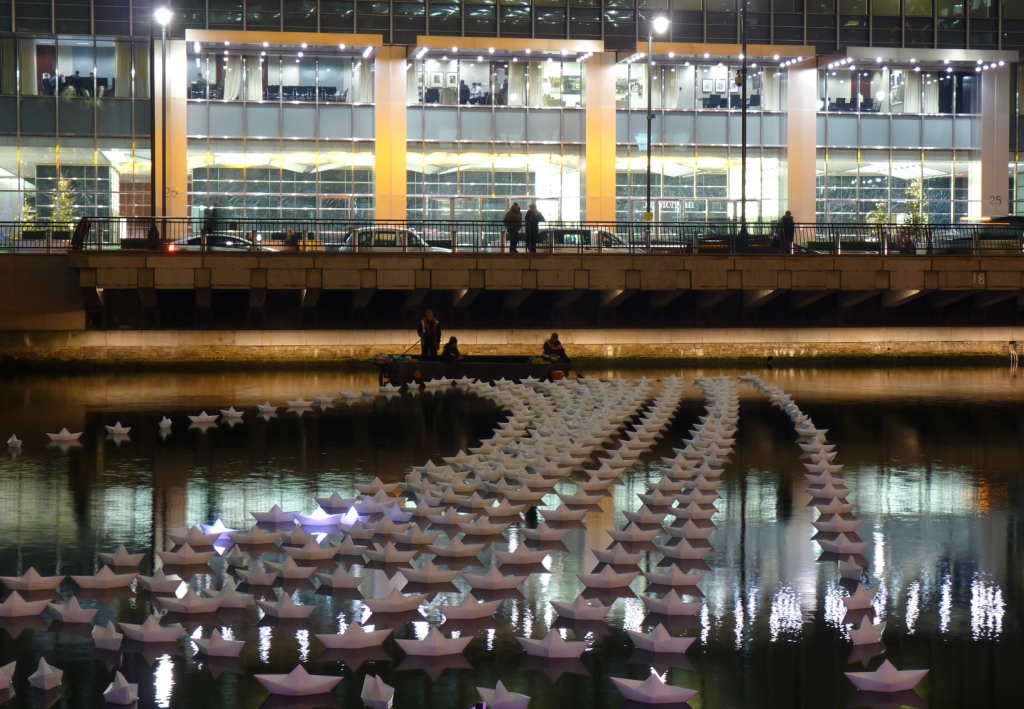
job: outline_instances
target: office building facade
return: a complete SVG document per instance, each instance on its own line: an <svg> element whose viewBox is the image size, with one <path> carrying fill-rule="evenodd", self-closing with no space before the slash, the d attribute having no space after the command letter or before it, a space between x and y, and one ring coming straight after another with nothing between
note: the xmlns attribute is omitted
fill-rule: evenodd
<svg viewBox="0 0 1024 709"><path fill-rule="evenodd" d="M511 204L536 202L551 221L641 222L648 209L648 164L653 217L659 221L775 220L788 208L801 222L953 221L1015 212L1024 195L1019 183L1019 48L1024 47L1024 1L956 3L942 0L747 0L747 80L740 85L742 19L735 0L525 0L489 2L376 2L329 0L174 1L165 45L152 18L155 6L135 0L94 0L91 5L0 0L0 219L48 223L76 216L203 216L212 207L228 217L278 220L499 220ZM671 20L647 57L648 22L658 15ZM654 116L648 136L648 103Z"/></svg>

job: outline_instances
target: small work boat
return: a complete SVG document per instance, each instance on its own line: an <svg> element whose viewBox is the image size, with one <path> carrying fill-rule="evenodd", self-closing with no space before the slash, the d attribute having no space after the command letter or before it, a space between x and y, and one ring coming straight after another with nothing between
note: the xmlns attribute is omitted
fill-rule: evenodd
<svg viewBox="0 0 1024 709"><path fill-rule="evenodd" d="M445 360L439 356L421 356L387 355L375 355L373 362L379 368L379 382L382 386L388 383L399 385L443 379L456 380L465 378L491 382L501 379L518 382L530 378L547 381L568 378L572 369L572 362L550 362L540 357L487 355L466 355L455 361Z"/></svg>

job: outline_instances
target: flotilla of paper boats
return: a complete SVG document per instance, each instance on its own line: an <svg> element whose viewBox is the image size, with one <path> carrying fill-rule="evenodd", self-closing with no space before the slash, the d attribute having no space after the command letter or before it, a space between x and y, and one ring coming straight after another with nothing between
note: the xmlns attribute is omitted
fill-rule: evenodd
<svg viewBox="0 0 1024 709"><path fill-rule="evenodd" d="M327 589L357 589L364 577L314 567L337 557L357 557L392 568L414 586L462 583L485 592L514 591L526 581L531 567L544 563L574 527L585 527L587 515L605 500L611 486L653 448L675 416L685 388L681 378L668 377L654 397L654 382L584 379L559 383L458 381L458 386L495 400L509 410L509 417L479 446L412 469L403 482L371 481L355 485L359 495L348 499L338 492L318 498L311 514L279 507L250 513L259 525L289 525L288 530L231 530L220 521L168 535L177 548L155 553L168 566L199 566L219 557L249 586L270 586L280 580L308 582ZM652 617L697 616L704 603L684 600L685 591L701 582L704 572L683 570L714 553L712 538L723 469L731 454L738 423L738 392L730 377L695 378L705 397L705 413L682 446L654 466L660 479L645 482L638 509L622 511L629 523L611 531L608 548L592 550L598 567L577 576L584 588L621 593L641 576L637 566L652 548L670 564L642 573L650 590L641 599ZM832 445L785 393L752 375L741 377L791 416L804 455L810 504L818 508L814 539L824 551L839 555L840 576L860 582L864 567L858 557L867 545L856 536L860 525ZM165 610L188 616L256 605L267 617L306 619L317 607L296 604L287 591L274 600L257 599L226 581L219 590L187 588L179 597L182 579L159 570L151 577L117 573L111 569L138 568L144 557L122 547L98 557L103 566L95 575L69 577L82 589L117 589L137 582ZM98 611L82 609L74 596L61 603L24 600L18 592L57 589L65 576L44 577L31 568L21 577L0 577L12 592L0 608L0 617L37 615L47 608L63 623L90 623ZM361 601L370 614L401 614L433 608L448 621L483 620L495 614L502 600L479 601L469 592L458 605L426 605L429 595L392 588L386 595ZM143 643L178 642L186 629L149 615L143 623L97 626L91 632L97 649L118 650L124 638ZM257 674L256 679L272 694L297 697L328 693L342 678L311 675L299 664L288 675ZM653 672L645 681L611 678L625 699L646 704L687 702L697 691L669 685ZM433 625L421 639L396 638L395 643L409 656L425 658L460 655L474 635L448 637ZM916 686L927 670L898 671L887 662L874 673L846 673L859 690L894 693ZM553 662L577 660L589 644L549 631L542 639L516 638L527 654ZM678 656L688 650L696 638L673 636L662 623L652 623L650 632L626 631L639 652ZM353 622L341 633L316 636L329 649L360 650L379 647L393 630L368 630ZM610 607L578 595L570 602L550 601L557 615L573 623L603 621ZM237 657L245 644L213 632L210 637L193 639L200 652L211 657ZM494 689L477 688L491 709L525 709L531 698L509 691L499 682ZM360 696L367 707L391 707L395 690L369 674ZM117 673L103 696L112 704L131 704L139 689ZM879 644L885 624L872 625L866 616L849 634L855 645ZM465 573L461 567L489 549L497 565L523 568L522 576L492 565L482 573ZM59 685L62 674L42 661L29 683L49 690ZM285 402L295 412L332 406L334 397L323 393L310 401L300 398ZM860 586L842 601L850 611L870 609L873 595ZM262 560L233 545L257 548L277 544L284 561ZM342 541L324 545L304 528L342 534ZM83 435L65 430L48 436L55 443L73 444ZM219 417L203 412L188 418L196 426L213 425ZM521 525L522 515L534 507L542 523L533 528ZM228 423L243 419L245 411L230 407L219 412ZM574 493L554 487L583 471ZM131 429L118 423L105 427L112 437L126 437ZM256 408L266 419L278 410L269 402ZM602 447L628 425L615 450ZM451 381L425 382L426 389L444 389ZM393 396L401 388L384 384L380 392ZM355 401L356 392L341 392L342 401ZM172 422L164 416L159 430L168 432ZM12 435L8 447L17 449L22 442ZM583 469L596 453L596 468ZM399 495L413 497L409 508ZM427 563L414 562L423 553Z"/></svg>

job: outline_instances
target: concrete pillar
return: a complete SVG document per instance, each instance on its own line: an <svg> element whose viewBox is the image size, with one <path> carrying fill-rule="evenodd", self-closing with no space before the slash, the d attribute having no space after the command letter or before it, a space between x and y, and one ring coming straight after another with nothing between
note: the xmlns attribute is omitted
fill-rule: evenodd
<svg viewBox="0 0 1024 709"><path fill-rule="evenodd" d="M407 215L407 95L407 49L403 46L384 46L377 51L375 71L375 213L378 220L405 220Z"/></svg>
<svg viewBox="0 0 1024 709"><path fill-rule="evenodd" d="M981 215L989 217L1007 215L1011 209L1009 189L1010 94L1011 90L1010 66L1006 65L981 72Z"/></svg>
<svg viewBox="0 0 1024 709"><path fill-rule="evenodd" d="M614 222L616 217L615 209L616 177L616 115L615 92L615 52L599 52L586 63L586 141L585 145L586 195L586 221Z"/></svg>
<svg viewBox="0 0 1024 709"><path fill-rule="evenodd" d="M815 197L816 175L816 118L818 98L817 71L810 61L788 69L787 142L786 209L791 211L796 223L813 223L816 219L816 201Z"/></svg>
<svg viewBox="0 0 1024 709"><path fill-rule="evenodd" d="M186 43L181 40L168 40L167 91L167 120L168 124L166 152L167 156L167 216L188 216L187 205L187 103L188 73ZM156 132L152 146L153 178L156 182L157 203L153 206L155 215L161 215L163 190L162 177L162 145L160 137L163 133L163 60L161 42L158 37L155 44L155 80L153 108L156 120Z"/></svg>

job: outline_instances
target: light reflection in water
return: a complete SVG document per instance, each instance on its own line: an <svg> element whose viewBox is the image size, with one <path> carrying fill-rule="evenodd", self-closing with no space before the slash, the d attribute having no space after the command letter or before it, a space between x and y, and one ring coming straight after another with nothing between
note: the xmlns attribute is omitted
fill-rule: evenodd
<svg viewBox="0 0 1024 709"><path fill-rule="evenodd" d="M270 659L271 640L272 634L272 628L267 626L259 627L259 655L261 662L267 663Z"/></svg>
<svg viewBox="0 0 1024 709"><path fill-rule="evenodd" d="M795 637L787 637L786 639L793 642L798 641L803 621L801 610L801 601L799 596L792 588L784 586L777 591L772 600L771 610L769 620L769 625L772 642L778 641L783 634Z"/></svg>
<svg viewBox="0 0 1024 709"><path fill-rule="evenodd" d="M165 654L158 658L154 674L155 703L163 709L167 709L171 704L171 698L174 685L174 670L171 656Z"/></svg>
<svg viewBox="0 0 1024 709"><path fill-rule="evenodd" d="M1005 605L1002 592L998 585L983 578L976 573L971 584L971 623L972 635L973 639L986 638L998 638L1002 631L1002 622L1005 611Z"/></svg>
<svg viewBox="0 0 1024 709"><path fill-rule="evenodd" d="M941 596L939 608L940 624L940 631L945 634L949 629L951 619L952 599L952 582L950 576L946 575L941 588Z"/></svg>
<svg viewBox="0 0 1024 709"><path fill-rule="evenodd" d="M830 582L825 594L824 613L825 620L827 624L835 628L843 628L843 622L846 612L846 608L843 602L843 598L847 596L845 590L840 586L834 583Z"/></svg>
<svg viewBox="0 0 1024 709"><path fill-rule="evenodd" d="M875 613L877 622L884 620L886 615L888 594L888 588L885 578L880 578L876 593L872 601L872 607Z"/></svg>
<svg viewBox="0 0 1024 709"><path fill-rule="evenodd" d="M917 620L920 613L921 591L921 584L916 580L909 585L907 596L907 603L905 617L905 622L908 634L914 634Z"/></svg>
<svg viewBox="0 0 1024 709"><path fill-rule="evenodd" d="M309 659L309 651L310 647L309 636L309 631L305 629L299 629L296 633L296 639L298 643L299 653L299 658L302 663Z"/></svg>

